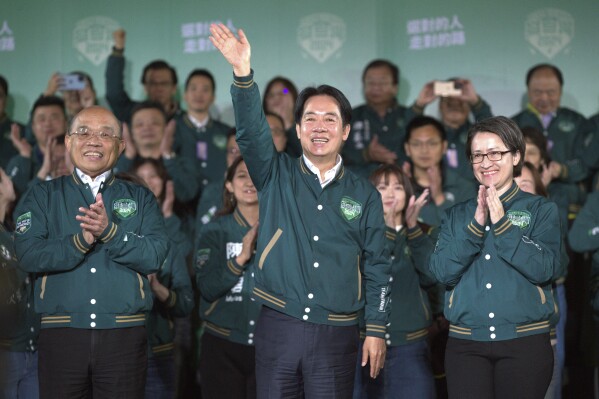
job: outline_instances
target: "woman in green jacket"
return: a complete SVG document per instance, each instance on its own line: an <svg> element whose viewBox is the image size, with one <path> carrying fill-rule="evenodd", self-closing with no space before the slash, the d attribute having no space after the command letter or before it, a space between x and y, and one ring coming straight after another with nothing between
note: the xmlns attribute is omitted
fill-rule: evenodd
<svg viewBox="0 0 599 399"><path fill-rule="evenodd" d="M205 323L205 328L201 343L200 366L202 397L211 398L248 399L256 397L254 330L261 306L250 299L253 286L254 263L253 259L259 215L257 191L253 184L244 161L239 156L227 170L223 195L223 208L217 213L218 217L203 227L196 245L196 282L201 295L200 306L200 316Z"/></svg>
<svg viewBox="0 0 599 399"><path fill-rule="evenodd" d="M544 198L523 192L514 181L521 171L525 150L525 146L521 131L512 121L504 117L493 117L477 123L469 130L466 153L472 164L474 175L480 184L477 197L448 209L444 217L438 240L429 265L436 278L446 287L444 316L451 322L445 362L449 396L453 398L497 398L518 397L543 398L551 379L553 368L553 354L549 338L550 319L554 312L552 282L556 268L560 266L561 242L560 226L557 206Z"/></svg>

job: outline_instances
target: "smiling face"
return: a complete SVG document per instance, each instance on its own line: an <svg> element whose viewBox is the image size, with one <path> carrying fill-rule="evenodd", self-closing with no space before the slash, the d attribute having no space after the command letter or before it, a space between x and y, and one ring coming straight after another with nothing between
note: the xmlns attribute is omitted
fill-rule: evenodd
<svg viewBox="0 0 599 399"><path fill-rule="evenodd" d="M507 191L512 185L514 168L518 163L520 159L520 152L512 153L504 153L500 161L490 161L487 156L483 157L483 161L472 165L474 175L479 182L486 187L495 186L498 193L500 195ZM497 134L489 132L479 132L474 135L471 144L471 155L482 154L488 154L489 152L498 151L503 152L509 150L505 144Z"/></svg>
<svg viewBox="0 0 599 399"><path fill-rule="evenodd" d="M294 106L294 99L289 89L281 82L277 81L271 85L265 98L266 111L274 113L284 119L293 114Z"/></svg>
<svg viewBox="0 0 599 399"><path fill-rule="evenodd" d="M159 110L155 108L146 108L138 110L132 117L131 122L131 130L133 139L137 148L154 148L159 147L163 138L166 125L166 121L163 113Z"/></svg>
<svg viewBox="0 0 599 399"><path fill-rule="evenodd" d="M63 111L61 107L57 105L43 105L45 106L40 106L35 109L32 120L32 129L37 142L40 147L45 148L47 137L56 137L65 133L66 129L66 119Z"/></svg>
<svg viewBox="0 0 599 399"><path fill-rule="evenodd" d="M93 178L111 169L124 149L125 145L122 139L114 138L110 138L106 140L102 140L98 137L97 133L101 131L121 137L121 133L118 122L112 113L106 109L98 106L83 109L75 118L71 125L71 129L65 139L65 144L70 156L72 163L85 174ZM81 128L86 128L95 133L89 139L82 139L71 133Z"/></svg>
<svg viewBox="0 0 599 399"><path fill-rule="evenodd" d="M553 71L547 68L541 68L532 75L528 84L528 93L529 101L537 111L542 114L548 114L556 111L560 104L562 89L561 85L557 77Z"/></svg>
<svg viewBox="0 0 599 399"><path fill-rule="evenodd" d="M342 118L340 113L339 106L333 97L326 95L316 95L311 97L305 102L300 124L296 126L296 130L301 143L304 154L313 163L327 163L335 164L337 155L340 151L344 141L347 140L350 129L350 125L343 126Z"/></svg>
<svg viewBox="0 0 599 399"><path fill-rule="evenodd" d="M447 141L443 141L441 134L433 125L425 125L411 131L409 140L404 145L405 151L408 156L413 161L414 167L425 170L429 168L440 164L447 149Z"/></svg>
<svg viewBox="0 0 599 399"><path fill-rule="evenodd" d="M245 206L256 205L258 201L257 191L253 184L246 166L245 162L240 162L237 166L232 180L225 183L226 188L235 198L238 206Z"/></svg>
<svg viewBox="0 0 599 399"><path fill-rule="evenodd" d="M406 192L403 185L395 174L389 173L381 178L375 186L381 195L384 214L387 216L391 209L394 209L396 215L400 214L406 206Z"/></svg>
<svg viewBox="0 0 599 399"><path fill-rule="evenodd" d="M176 93L177 87L173 80L172 72L168 69L163 68L159 69L149 69L146 73L144 87L148 97L152 101L160 102L166 109L168 109L173 97Z"/></svg>
<svg viewBox="0 0 599 399"><path fill-rule="evenodd" d="M207 112L214 101L214 89L211 81L207 76L197 75L190 79L184 93L184 99L189 109L194 112L201 113Z"/></svg>

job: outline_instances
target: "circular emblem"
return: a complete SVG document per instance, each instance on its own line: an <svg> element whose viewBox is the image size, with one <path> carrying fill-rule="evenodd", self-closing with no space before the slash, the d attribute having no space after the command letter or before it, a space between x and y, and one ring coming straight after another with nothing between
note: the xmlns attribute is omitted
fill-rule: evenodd
<svg viewBox="0 0 599 399"><path fill-rule="evenodd" d="M105 61L112 51L113 44L112 33L116 30L120 28L119 24L114 20L110 18L102 16L93 16L81 20L77 22L73 31L73 46L86 58L94 65L98 65Z"/></svg>
<svg viewBox="0 0 599 399"><path fill-rule="evenodd" d="M341 18L335 15L327 13L317 13L301 18L297 32L297 37L298 43L302 49L319 63L323 63L328 60L331 56L340 50L346 39L346 24Z"/></svg>

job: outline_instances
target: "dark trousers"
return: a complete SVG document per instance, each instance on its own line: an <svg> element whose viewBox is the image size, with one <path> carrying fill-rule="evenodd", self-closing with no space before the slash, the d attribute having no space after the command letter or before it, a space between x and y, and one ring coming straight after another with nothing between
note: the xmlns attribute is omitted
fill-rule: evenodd
<svg viewBox="0 0 599 399"><path fill-rule="evenodd" d="M54 399L59 398L86 398L91 397L95 399L110 398L138 398L143 399L147 365L147 342L145 326L102 330L94 330L67 328L53 328L41 330L38 343L39 353L39 366L40 398Z"/></svg>
<svg viewBox="0 0 599 399"><path fill-rule="evenodd" d="M540 334L505 341L487 342L482 342L458 339L450 337L447 344L445 365L449 396L450 398L469 399L491 398L502 399L543 399L547 390L553 373L553 353L550 342L549 334Z"/></svg>
<svg viewBox="0 0 599 399"><path fill-rule="evenodd" d="M352 398L355 367L359 341L359 326L334 326L315 324L299 320L263 306L255 332L256 352L256 371L258 399L303 398L315 399L320 398L333 399Z"/></svg>
<svg viewBox="0 0 599 399"><path fill-rule="evenodd" d="M203 399L218 399L222 398L235 399L256 399L255 354L255 347L232 342L205 331L202 336L200 358L201 393Z"/></svg>

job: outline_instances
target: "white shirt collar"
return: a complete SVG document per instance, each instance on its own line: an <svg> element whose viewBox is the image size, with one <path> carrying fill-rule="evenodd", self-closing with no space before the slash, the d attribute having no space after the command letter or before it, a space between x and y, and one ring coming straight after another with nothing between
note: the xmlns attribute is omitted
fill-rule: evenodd
<svg viewBox="0 0 599 399"><path fill-rule="evenodd" d="M188 112L188 117L192 124L197 128L202 128L206 126L210 118L210 116L208 116L203 120L201 121L195 118L190 114Z"/></svg>
<svg viewBox="0 0 599 399"><path fill-rule="evenodd" d="M335 166L331 169L325 172L324 177L325 178L321 178L320 170L304 155L302 155L304 161L309 170L317 175L322 188L329 184L335 177L340 169L342 164L342 160L341 156L337 153L337 160Z"/></svg>
<svg viewBox="0 0 599 399"><path fill-rule="evenodd" d="M111 169L105 172L93 179L89 176L85 174L77 168L74 169L82 182L89 185L95 198L101 186L105 181L107 177L111 175Z"/></svg>

